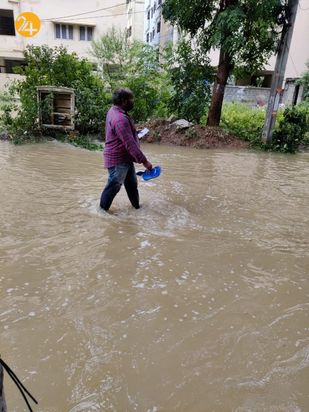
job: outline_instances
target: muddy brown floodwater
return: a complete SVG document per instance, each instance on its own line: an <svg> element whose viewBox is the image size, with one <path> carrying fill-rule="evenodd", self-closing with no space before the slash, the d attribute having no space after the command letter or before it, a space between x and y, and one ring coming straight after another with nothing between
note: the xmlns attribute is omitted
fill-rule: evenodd
<svg viewBox="0 0 309 412"><path fill-rule="evenodd" d="M169 412L226 412L304 412L309 410L308 386L309 342L308 299L309 243L309 154L292 156L234 151L199 150L144 144L144 150L154 165L162 165L162 175L157 179L147 182L140 181L140 191L143 207L138 211L131 209L124 190L117 196L109 215L98 210L98 201L106 176L100 154L53 142L18 147L0 141L0 195L1 203L0 226L0 319L1 355L40 402L35 411L52 412L108 411ZM9 412L21 412L27 410L18 391L6 376L5 387Z"/></svg>

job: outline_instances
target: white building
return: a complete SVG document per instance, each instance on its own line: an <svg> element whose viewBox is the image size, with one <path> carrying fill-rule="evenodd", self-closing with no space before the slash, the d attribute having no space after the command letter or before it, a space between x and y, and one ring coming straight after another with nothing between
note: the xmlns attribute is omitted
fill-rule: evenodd
<svg viewBox="0 0 309 412"><path fill-rule="evenodd" d="M144 33L144 41L150 44L159 46L161 38L161 31L162 9L162 0L146 0L145 5Z"/></svg>
<svg viewBox="0 0 309 412"><path fill-rule="evenodd" d="M127 30L128 35L142 40L143 36L144 1L133 0L125 2L124 0L81 0L0 0L0 90L10 80L18 75L13 74L13 67L23 62L23 52L28 44L37 46L46 45L53 47L63 45L71 52L75 52L80 57L85 57L94 60L90 53L91 40L99 38L114 26L118 29ZM33 37L23 37L16 31L15 22L17 16L24 12L32 12L38 15L41 20L41 27L39 33ZM131 15L130 11L135 12Z"/></svg>
<svg viewBox="0 0 309 412"><path fill-rule="evenodd" d="M144 18L145 4L145 0L126 0L127 6L127 34L129 38L135 40L144 41Z"/></svg>

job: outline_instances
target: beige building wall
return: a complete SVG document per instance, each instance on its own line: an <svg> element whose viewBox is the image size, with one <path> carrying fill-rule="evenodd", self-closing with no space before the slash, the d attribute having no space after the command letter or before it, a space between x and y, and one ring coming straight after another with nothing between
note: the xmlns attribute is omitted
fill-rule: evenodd
<svg viewBox="0 0 309 412"><path fill-rule="evenodd" d="M45 44L51 47L63 45L71 52L75 52L81 57L91 58L89 51L91 45L91 41L80 40L79 26L93 27L93 38L97 39L114 26L124 30L127 26L127 14L125 2L120 0L47 0L0 0L0 9L9 9L14 11L14 20L21 13L27 11L31 11L37 14L41 20L41 30L37 35L31 38L25 38L16 33L16 36L0 36L0 57L15 58L23 58L22 52L28 44L39 46ZM55 23L60 24L73 25L73 40L69 39L56 39Z"/></svg>

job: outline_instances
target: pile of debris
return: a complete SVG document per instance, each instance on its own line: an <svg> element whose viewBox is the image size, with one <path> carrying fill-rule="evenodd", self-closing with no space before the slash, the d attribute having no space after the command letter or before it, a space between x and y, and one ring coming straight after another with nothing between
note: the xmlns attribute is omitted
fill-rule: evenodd
<svg viewBox="0 0 309 412"><path fill-rule="evenodd" d="M172 116L168 119L152 119L146 123L138 125L139 130L146 126L149 130L149 133L141 140L146 142L184 146L209 149L214 148L226 148L241 149L248 148L248 142L245 142L232 135L220 127L212 127L193 124L184 119L177 119Z"/></svg>

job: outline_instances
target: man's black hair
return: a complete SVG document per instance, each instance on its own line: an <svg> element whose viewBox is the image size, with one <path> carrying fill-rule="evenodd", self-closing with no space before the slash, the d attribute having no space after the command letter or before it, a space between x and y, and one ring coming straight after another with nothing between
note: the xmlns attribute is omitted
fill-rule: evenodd
<svg viewBox="0 0 309 412"><path fill-rule="evenodd" d="M130 89L126 88L119 88L114 91L112 97L112 103L115 105L120 105L125 101L129 99L133 96L133 92Z"/></svg>

